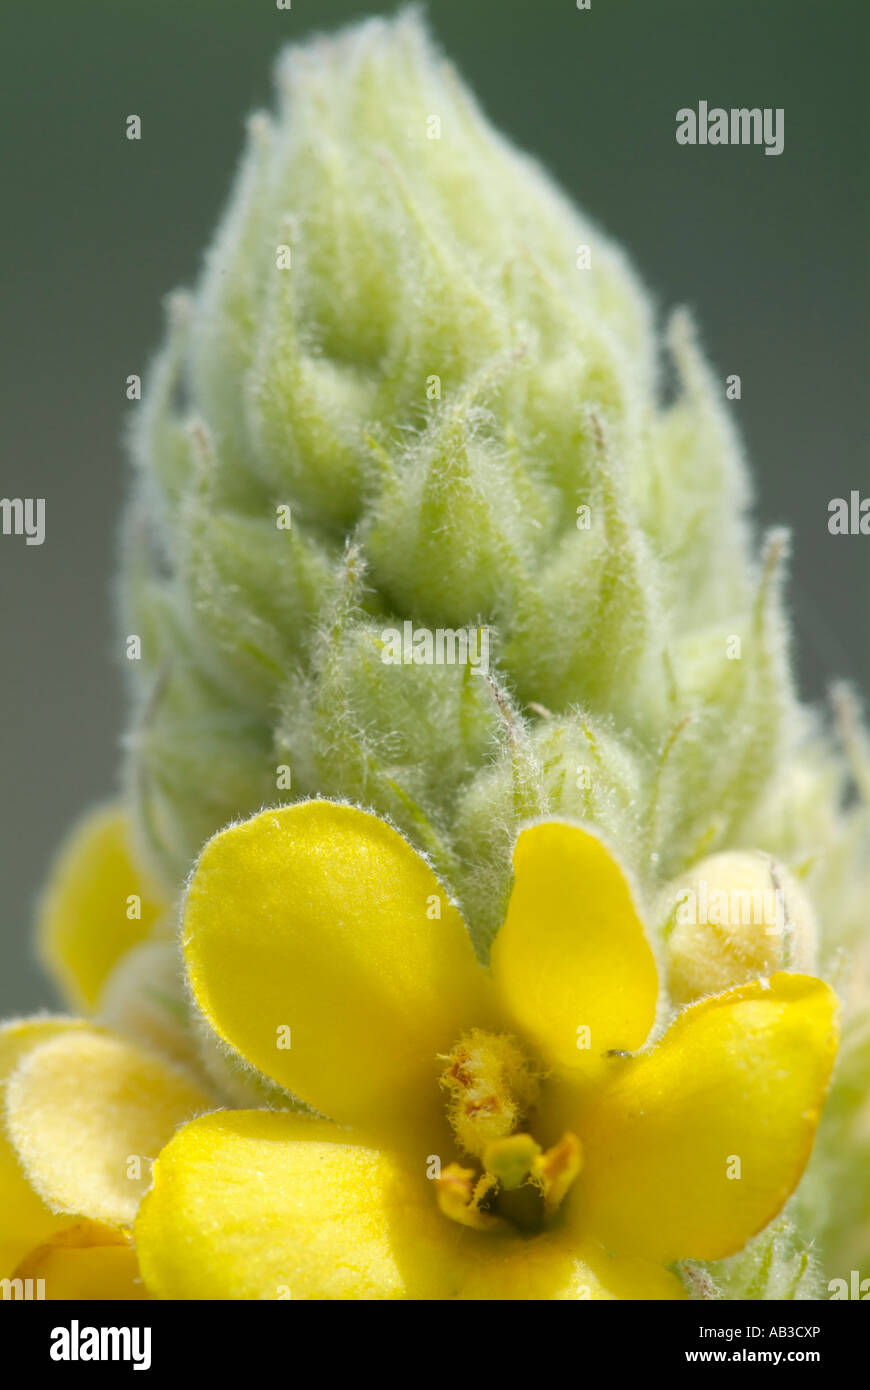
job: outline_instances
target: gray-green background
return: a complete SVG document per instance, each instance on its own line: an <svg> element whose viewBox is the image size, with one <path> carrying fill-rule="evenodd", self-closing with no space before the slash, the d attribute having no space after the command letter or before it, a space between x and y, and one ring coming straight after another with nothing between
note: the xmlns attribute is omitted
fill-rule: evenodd
<svg viewBox="0 0 870 1390"><path fill-rule="evenodd" d="M164 292L192 279L229 184L247 110L270 100L270 64L278 45L310 30L392 7L355 0L295 0L285 13L271 0L5 0L2 17L3 247L2 496L46 497L47 540L41 548L0 536L0 724L2 728L0 1015L52 1000L31 960L28 935L32 904L52 850L77 811L114 788L122 717L118 648L112 630L110 582L125 475L122 443L125 376L142 370L159 337ZM695 309L716 368L743 376L739 414L757 480L760 519L788 523L795 533L792 596L803 691L818 700L833 673L870 688L867 615L870 538L828 536L827 501L856 487L870 496L863 407L868 359L868 202L866 100L869 8L863 0L596 0L581 13L573 0L433 0L428 9L433 26L499 125L544 160L585 208L627 246L663 310L683 301ZM785 107L785 152L777 159L756 148L679 148L674 141L675 111L700 99L727 106ZM123 121L133 111L143 118L143 141L127 142Z"/></svg>

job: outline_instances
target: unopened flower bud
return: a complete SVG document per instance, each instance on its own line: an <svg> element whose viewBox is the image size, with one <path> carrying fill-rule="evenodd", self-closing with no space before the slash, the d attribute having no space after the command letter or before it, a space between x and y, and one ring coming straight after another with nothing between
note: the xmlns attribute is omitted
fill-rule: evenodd
<svg viewBox="0 0 870 1390"><path fill-rule="evenodd" d="M716 854L702 861L666 887L664 904L667 980L672 1000L680 1005L779 970L811 971L815 968L816 928L814 911L808 897L791 873L767 854L755 851L733 851Z"/></svg>

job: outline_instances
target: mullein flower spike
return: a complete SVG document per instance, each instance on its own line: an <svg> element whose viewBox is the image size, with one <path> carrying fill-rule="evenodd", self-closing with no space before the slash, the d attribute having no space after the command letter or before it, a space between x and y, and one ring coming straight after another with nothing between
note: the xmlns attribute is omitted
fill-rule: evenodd
<svg viewBox="0 0 870 1390"><path fill-rule="evenodd" d="M795 695L782 596L788 537L776 531L759 542L748 514L751 486L724 386L705 361L688 315L675 313L660 345L651 302L620 249L495 129L410 11L288 49L277 64L278 111L254 116L231 198L194 293L170 301L168 333L131 435L137 478L123 554L124 631L143 635L143 660L129 664L133 704L126 778L140 844L152 869L175 891L207 838L229 820L299 798L325 795L363 805L388 819L426 855L457 901L483 960L507 909L514 839L528 820L552 815L594 824L617 845L655 919L666 886L706 857L741 849L761 852L799 880L819 920L818 969L843 971L866 927L862 897L870 883L867 808L850 808L843 756ZM409 624L432 633L488 629L488 671L461 662L385 661L385 637ZM788 962L774 951L679 985L673 936L664 972L677 992L719 989ZM830 1261L841 1263L847 1231L828 1202L822 1219ZM854 1105L846 1106L856 1184L868 1151ZM667 357L677 377L672 400L662 386Z"/></svg>
<svg viewBox="0 0 870 1390"><path fill-rule="evenodd" d="M125 629L142 637L142 661L130 663L136 709L128 771L141 834L172 886L183 879L206 837L229 819L264 804L324 793L372 805L428 850L461 895L475 939L483 946L497 928L508 890L510 843L523 816L551 810L600 821L627 848L641 873L675 873L729 840L775 768L796 717L779 599L785 542L776 535L756 557L746 519L747 474L724 402L683 315L668 336L681 383L675 403L663 405L652 307L621 252L489 125L411 14L288 50L278 65L279 113L255 116L233 195L194 297L171 302L169 340L155 365L132 439L139 480L125 544ZM410 622L433 633L487 627L489 673L455 662L385 662L384 635Z"/></svg>
<svg viewBox="0 0 870 1390"><path fill-rule="evenodd" d="M122 805L92 814L62 853L42 903L41 952L81 1019L24 1019L0 1034L5 1125L0 1140L3 1276L48 1271L61 1291L120 1297L814 1297L870 1254L870 945L870 756L853 699L840 692L834 732L796 696L783 598L787 535L755 533L747 471L725 393L681 311L660 336L650 300L621 251L490 124L411 10L289 48L277 64L277 112L254 115L231 198L194 291L170 297L166 335L130 429L135 478L121 541L120 625L131 659ZM122 1156L143 1156L142 1171L121 1182Z"/></svg>

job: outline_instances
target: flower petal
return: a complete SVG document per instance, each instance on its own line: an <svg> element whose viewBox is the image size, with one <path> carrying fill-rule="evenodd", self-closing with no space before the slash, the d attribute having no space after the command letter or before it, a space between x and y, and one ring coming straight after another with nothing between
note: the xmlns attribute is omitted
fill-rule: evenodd
<svg viewBox="0 0 870 1390"><path fill-rule="evenodd" d="M679 1278L657 1262L631 1256L620 1258L604 1252L600 1245L591 1241L582 1243L579 1249L589 1269L597 1280L602 1291L598 1298L638 1301L687 1301L688 1295L685 1287ZM588 1296L595 1298L594 1292Z"/></svg>
<svg viewBox="0 0 870 1390"><path fill-rule="evenodd" d="M190 884L184 912L184 946L195 999L218 1033L253 1065L315 1108L341 1122L409 1122L412 1108L440 1114L437 1053L446 1053L464 1028L489 1022L488 980L478 965L464 924L428 865L394 829L372 814L326 801L310 801L264 812L215 836L205 847Z"/></svg>
<svg viewBox="0 0 870 1390"><path fill-rule="evenodd" d="M183 1127L154 1164L154 1186L143 1201L134 1230L145 1285L154 1296L179 1299L394 1298L404 1296L405 1279L391 1247L390 1232L392 1221L406 1222L409 1236L419 1240L420 1270L437 1283L436 1267L445 1257L436 1248L436 1236L448 1224L435 1208L434 1193L406 1182L390 1159L371 1148L354 1145L347 1132L327 1121L279 1112L233 1111L210 1114Z"/></svg>
<svg viewBox="0 0 870 1390"><path fill-rule="evenodd" d="M655 962L622 869L596 834L573 824L551 821L531 826L520 832L514 851L514 882L506 919L492 946L492 971L503 1000L521 1030L550 1061L573 1073L598 1070L608 1049L634 1050L643 1044L654 1021L657 993Z"/></svg>
<svg viewBox="0 0 870 1390"><path fill-rule="evenodd" d="M426 1179L427 1156L420 1154L419 1163L354 1143L352 1135L327 1121L273 1112L235 1111L210 1114L183 1127L154 1164L154 1186L141 1205L134 1232L143 1276L150 1293L164 1299L560 1299L624 1297L683 1297L681 1285L663 1270L638 1261L614 1261L589 1243L572 1251L570 1241L545 1236L535 1240L474 1232L451 1222L438 1211L432 1182ZM584 1265L581 1255L588 1254L595 1264Z"/></svg>
<svg viewBox="0 0 870 1390"><path fill-rule="evenodd" d="M68 1225L68 1219L50 1211L30 1186L8 1137L5 1126L0 1122L0 1278L10 1276L16 1265L32 1247L47 1239L64 1225ZM28 1052L48 1040L82 1026L76 1020L47 1016L40 1016L9 1023L0 1029L0 1116L2 1116L7 1082Z"/></svg>
<svg viewBox="0 0 870 1390"><path fill-rule="evenodd" d="M140 1276L136 1254L128 1237L114 1229L90 1222L79 1222L60 1231L53 1238L30 1253L14 1272L17 1279L43 1280L40 1296L49 1301L72 1299L88 1300L135 1301L147 1299L148 1295Z"/></svg>
<svg viewBox="0 0 870 1390"><path fill-rule="evenodd" d="M6 1085L6 1121L9 1137L28 1181L51 1209L115 1226L130 1225L150 1177L149 1164L182 1122L214 1105L214 1100L193 1083L183 1071L123 1040L88 1029L64 1034L33 1049L24 1058Z"/></svg>
<svg viewBox="0 0 870 1390"><path fill-rule="evenodd" d="M486 1244L479 1243L474 1261L467 1254L463 1262L464 1271L455 1297L465 1300L615 1301L619 1300L668 1301L686 1300L687 1294L681 1281L659 1264L641 1259L611 1257L597 1242L573 1240L565 1231L555 1231L533 1239L486 1238Z"/></svg>
<svg viewBox="0 0 870 1390"><path fill-rule="evenodd" d="M40 952L46 966L74 1007L90 1012L96 1004L103 983L115 963L133 946L150 935L155 924L166 909L166 902L135 866L130 844L127 817L120 805L110 804L93 810L79 821L60 851L40 906L37 927ZM127 913L138 910L140 915L131 919ZM139 898L138 908L129 899Z"/></svg>
<svg viewBox="0 0 870 1390"><path fill-rule="evenodd" d="M618 1074L584 1128L586 1165L578 1187L575 1217L613 1249L670 1261L677 1258L717 1259L738 1250L776 1215L797 1184L810 1153L837 1045L837 999L828 986L814 977L780 973L709 998L684 1010L652 1051L637 1058L613 1061Z"/></svg>

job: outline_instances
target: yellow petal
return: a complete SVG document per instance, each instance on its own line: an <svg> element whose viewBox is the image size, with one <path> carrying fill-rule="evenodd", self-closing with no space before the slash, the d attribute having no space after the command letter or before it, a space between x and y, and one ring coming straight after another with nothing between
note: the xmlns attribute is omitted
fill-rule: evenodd
<svg viewBox="0 0 870 1390"><path fill-rule="evenodd" d="M59 852L39 908L37 930L39 947L44 963L74 1007L88 1012L94 1008L103 982L116 962L128 950L149 935L167 904L134 864L125 812L121 806L113 803L91 812L80 820Z"/></svg>
<svg viewBox="0 0 870 1390"><path fill-rule="evenodd" d="M154 1186L142 1203L134 1232L142 1274L150 1293L164 1299L215 1299L304 1300L683 1297L681 1286L663 1270L639 1261L615 1261L589 1242L572 1250L570 1240L547 1237L534 1239L478 1233L445 1218L437 1207L434 1181L426 1180L426 1156L410 1162L353 1142L352 1136L328 1122L275 1112L233 1111L208 1115L182 1128L155 1163Z"/></svg>
<svg viewBox="0 0 870 1390"><path fill-rule="evenodd" d="M657 991L656 965L622 869L596 834L575 825L552 821L534 825L520 832L513 854L514 882L506 917L492 948L492 971L502 997L518 1027L550 1061L572 1073L591 1074L600 1069L609 1049L632 1050L642 1046L654 1021Z"/></svg>
<svg viewBox="0 0 870 1390"><path fill-rule="evenodd" d="M215 1104L183 1071L129 1043L92 1030L80 1030L47 1041L27 1053L7 1084L6 1121L9 1137L29 1182L51 1209L116 1226L129 1225L150 1179L150 1163L181 1122Z"/></svg>
<svg viewBox="0 0 870 1390"><path fill-rule="evenodd" d="M66 1227L30 1254L15 1271L15 1279L32 1281L32 1296L51 1301L70 1299L88 1300L135 1301L147 1299L147 1292L139 1274L137 1258L129 1238L119 1231L91 1222L81 1222Z"/></svg>
<svg viewBox="0 0 870 1390"><path fill-rule="evenodd" d="M812 977L781 973L706 999L683 1011L653 1050L635 1059L613 1059L615 1075L583 1132L587 1163L577 1187L575 1218L611 1247L670 1262L677 1258L717 1259L738 1250L776 1215L798 1182L810 1152L837 1045L837 999L826 983Z"/></svg>
<svg viewBox="0 0 870 1390"><path fill-rule="evenodd" d="M189 886L184 915L184 945L192 988L199 1006L219 1034L257 1068L321 1112L343 1122L411 1123L411 1111L422 1107L441 1117L437 1054L445 1054L463 1029L489 1021L488 980L477 964L464 924L428 865L398 833L377 817L346 805L311 801L265 812L220 833L206 845Z"/></svg>
<svg viewBox="0 0 870 1390"><path fill-rule="evenodd" d="M479 1300L611 1301L615 1300L674 1301L684 1300L688 1297L681 1281L659 1264L641 1259L611 1257L596 1241L573 1241L566 1232L558 1230L535 1238L501 1241L490 1238L487 1246L479 1245L473 1260L466 1255L463 1264L463 1275L455 1297L470 1301Z"/></svg>
<svg viewBox="0 0 870 1390"><path fill-rule="evenodd" d="M143 1201L134 1231L145 1285L156 1297L178 1299L386 1299L406 1297L412 1273L419 1274L425 1287L441 1291L449 1242L464 1231L438 1213L433 1185L425 1180L423 1154L416 1183L388 1156L352 1142L347 1132L329 1122L280 1112L232 1111L208 1115L183 1127L154 1164L154 1186Z"/></svg>
<svg viewBox="0 0 870 1390"><path fill-rule="evenodd" d="M5 1125L0 1122L0 1278L9 1277L17 1264L32 1247L48 1238L68 1222L68 1218L60 1217L48 1209L29 1184L7 1135ZM36 1017L12 1022L0 1028L0 1118L3 1114L7 1081L29 1050L50 1039L82 1026L76 1020L47 1016Z"/></svg>

